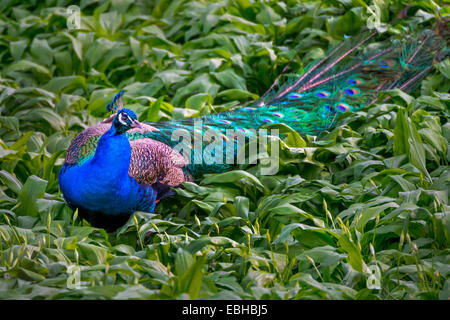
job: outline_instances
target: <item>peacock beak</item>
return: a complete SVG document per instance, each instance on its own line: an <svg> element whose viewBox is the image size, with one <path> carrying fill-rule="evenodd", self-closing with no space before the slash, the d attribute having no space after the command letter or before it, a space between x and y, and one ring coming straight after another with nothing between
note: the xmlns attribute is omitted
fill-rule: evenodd
<svg viewBox="0 0 450 320"><path fill-rule="evenodd" d="M134 120L131 125L132 128L138 128L142 129L143 128L141 123L137 120Z"/></svg>

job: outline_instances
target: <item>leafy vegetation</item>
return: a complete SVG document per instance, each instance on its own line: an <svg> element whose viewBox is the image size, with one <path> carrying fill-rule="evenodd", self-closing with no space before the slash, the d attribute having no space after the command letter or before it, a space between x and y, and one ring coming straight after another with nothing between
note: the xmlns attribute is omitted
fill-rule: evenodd
<svg viewBox="0 0 450 320"><path fill-rule="evenodd" d="M78 132L106 116L105 105L119 89L125 89L125 105L136 111L143 122L195 116L220 111L259 98L293 57L293 71L324 55L326 48L358 32L377 14L387 32L398 37L434 26L436 6L441 2L379 0L371 8L361 1L270 1L230 0L210 1L80 1L81 29L68 30L69 0L21 1L9 0L0 2L0 299L175 299L448 299L450 295L449 264L450 224L448 194L450 177L449 60L442 61L411 95L396 90L381 94L379 100L390 99L340 117L337 128L318 137L288 135L281 145L280 171L274 176L259 176L258 166L244 167L218 175L208 175L196 183L186 183L175 198L161 203L154 214L136 212L120 230L109 234L82 221L65 205L56 181L68 144ZM80 267L81 287L70 289L73 266ZM408 5L407 16L394 21L398 13ZM379 288L370 285L376 276L381 280ZM449 13L448 6L439 11L443 16Z"/></svg>

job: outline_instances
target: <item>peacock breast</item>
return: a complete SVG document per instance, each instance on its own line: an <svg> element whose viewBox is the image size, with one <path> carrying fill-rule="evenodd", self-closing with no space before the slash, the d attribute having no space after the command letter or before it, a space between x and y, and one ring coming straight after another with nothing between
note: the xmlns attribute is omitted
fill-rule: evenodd
<svg viewBox="0 0 450 320"><path fill-rule="evenodd" d="M91 169L88 162L81 166L73 166L65 171L59 178L60 186L62 193L69 204L74 207L81 207L88 210L101 212L114 215L130 213L136 205L134 185L128 175L123 176L117 175L114 171L110 172L106 170L99 172Z"/></svg>

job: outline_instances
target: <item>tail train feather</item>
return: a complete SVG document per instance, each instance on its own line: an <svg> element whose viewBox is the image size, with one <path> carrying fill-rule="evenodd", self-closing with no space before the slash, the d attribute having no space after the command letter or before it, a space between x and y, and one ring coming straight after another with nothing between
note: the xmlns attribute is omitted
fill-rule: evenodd
<svg viewBox="0 0 450 320"><path fill-rule="evenodd" d="M231 129L242 132L248 139L256 133L251 129L257 129L263 125L283 122L299 132L305 134L317 135L335 124L339 114L346 112L354 112L376 101L379 92L397 88L406 91L412 90L431 69L434 63L442 60L450 54L447 45L448 40L430 31L423 32L416 38L376 42L378 36L376 32L370 31L353 38L348 38L329 51L327 55L307 67L304 72L293 76L286 74L286 67L267 93L252 105L225 112L212 114L199 118L165 122L150 123L161 131L154 133L148 133L150 137L168 144L173 148L179 142L170 139L175 129L183 129L203 136L207 130L212 129L223 137L223 143L227 144L226 130ZM193 173L220 172L230 168L226 165L192 165L188 168ZM194 127L195 121L201 121L201 127ZM284 84L280 84L280 80L285 76ZM194 148L191 143L187 148Z"/></svg>

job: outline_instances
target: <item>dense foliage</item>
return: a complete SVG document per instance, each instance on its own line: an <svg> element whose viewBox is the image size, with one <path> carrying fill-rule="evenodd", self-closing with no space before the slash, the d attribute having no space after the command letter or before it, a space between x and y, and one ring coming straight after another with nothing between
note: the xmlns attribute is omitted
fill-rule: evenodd
<svg viewBox="0 0 450 320"><path fill-rule="evenodd" d="M371 8L359 0L287 1L220 0L216 1L139 1L129 0L83 1L77 4L81 12L81 29L68 29L70 0L27 1L5 0L0 5L0 299L148 298L153 299L448 299L450 295L449 264L450 224L448 194L450 175L450 127L449 118L450 60L439 63L412 94L396 91L381 94L379 101L390 95L390 101L371 105L359 112L342 115L336 128L317 137L295 135L288 127L281 148L280 170L275 176L260 176L257 165L206 177L177 191L177 197L161 203L154 214L136 212L122 229L109 234L82 221L64 203L57 181L57 174L70 141L78 132L106 116L106 104L120 88L125 90L125 105L136 111L142 121L177 119L220 111L252 101L264 93L293 56L292 71L322 57L327 48L371 25L376 16L382 22L375 27L399 37L434 26L438 2L378 0ZM69 289L67 285L73 266L80 266L81 288ZM382 280L380 289L367 285L375 276ZM406 7L404 18L393 20ZM448 7L439 10L442 16L449 13Z"/></svg>

